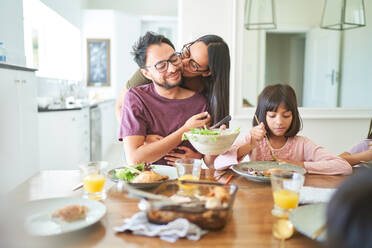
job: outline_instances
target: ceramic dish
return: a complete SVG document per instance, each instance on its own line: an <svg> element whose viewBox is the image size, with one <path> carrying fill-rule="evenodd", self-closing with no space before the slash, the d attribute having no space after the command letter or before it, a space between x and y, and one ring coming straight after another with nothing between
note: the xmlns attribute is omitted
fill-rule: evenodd
<svg viewBox="0 0 372 248"><path fill-rule="evenodd" d="M62 198L54 198L32 201L29 202L22 206L22 213L24 217L24 225L26 232L33 236L48 236L57 235L82 229L91 225L99 221L106 213L106 206L101 202L93 200L81 198L64 197ZM52 214L59 209L69 205L82 205L87 207L88 211L85 218L70 222L63 221L58 218L52 218Z"/></svg>
<svg viewBox="0 0 372 248"><path fill-rule="evenodd" d="M325 218L326 204L324 203L317 203L319 204L314 204L302 206L295 209L291 211L289 218L292 224L293 224L297 231L310 238L313 236L314 232L318 230L325 222ZM318 236L317 241L321 242L325 241L326 237L326 231Z"/></svg>
<svg viewBox="0 0 372 248"><path fill-rule="evenodd" d="M372 160L368 161L362 161L364 162L360 164L363 164L365 167L372 168Z"/></svg>
<svg viewBox="0 0 372 248"><path fill-rule="evenodd" d="M254 161L252 162L246 162L238 164L236 164L231 167L233 171L249 180L259 182L270 182L270 177L253 175L249 174L249 169L251 169L255 171L263 172L269 169L277 168L282 170L289 171L294 171L299 173L303 175L306 173L306 170L302 167L290 164L274 162L266 161Z"/></svg>
<svg viewBox="0 0 372 248"><path fill-rule="evenodd" d="M210 155L218 155L223 153L229 149L239 134L238 130L227 129L223 130L217 129L212 129L221 133L217 135L207 135L197 134L189 132L186 132L185 135L196 150L203 154Z"/></svg>
<svg viewBox="0 0 372 248"><path fill-rule="evenodd" d="M152 170L153 170L160 175L169 177L168 180L178 179L177 169L175 167L162 165L152 165ZM163 180L159 181L150 183L127 183L131 186L141 189L148 189L153 188L159 185L165 181ZM115 177L115 170L125 168L123 167L119 167L108 171L107 175L111 180L115 182L120 182L118 181L120 180Z"/></svg>

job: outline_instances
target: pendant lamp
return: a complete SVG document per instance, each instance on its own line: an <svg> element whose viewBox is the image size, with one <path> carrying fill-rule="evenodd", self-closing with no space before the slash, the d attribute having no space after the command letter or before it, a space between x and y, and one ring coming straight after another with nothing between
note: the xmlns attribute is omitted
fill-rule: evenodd
<svg viewBox="0 0 372 248"><path fill-rule="evenodd" d="M245 4L244 21L244 25L247 30L263 30L276 29L276 18L275 13L274 0L246 0Z"/></svg>
<svg viewBox="0 0 372 248"><path fill-rule="evenodd" d="M325 0L324 5L321 23L321 28L327 29L338 30L344 30L367 26L366 25L365 10L364 0Z"/></svg>

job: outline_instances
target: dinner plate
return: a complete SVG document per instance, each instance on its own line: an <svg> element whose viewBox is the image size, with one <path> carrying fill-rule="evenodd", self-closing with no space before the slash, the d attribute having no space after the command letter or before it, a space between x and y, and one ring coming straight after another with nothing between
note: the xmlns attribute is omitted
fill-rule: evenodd
<svg viewBox="0 0 372 248"><path fill-rule="evenodd" d="M33 236L51 236L70 232L82 229L91 225L99 221L106 213L106 206L102 203L98 201L82 198L65 197L61 198L54 198L32 201L29 202L22 206L22 212L24 219L24 225L26 232ZM59 209L69 205L82 205L88 208L85 218L70 222L63 221L58 218L53 218L52 214Z"/></svg>
<svg viewBox="0 0 372 248"><path fill-rule="evenodd" d="M178 177L177 169L175 167L162 165L151 165L152 169L153 170L160 175L169 177L168 180L171 180L179 178ZM146 189L153 188L159 185L165 181L163 180L161 181L149 183L127 183L131 186L141 189ZM115 182L119 182L120 180L115 177L115 170L125 168L123 167L119 167L109 171L107 175L111 180Z"/></svg>
<svg viewBox="0 0 372 248"><path fill-rule="evenodd" d="M372 168L372 160L368 161L366 161L362 163L360 163L367 167L370 168Z"/></svg>
<svg viewBox="0 0 372 248"><path fill-rule="evenodd" d="M319 203L317 204L313 204L309 205L301 206L291 211L289 218L292 224L293 224L297 231L310 238L312 237L315 231L316 231L325 223L326 203ZM326 229L323 233L318 236L317 241L322 242L326 240Z"/></svg>
<svg viewBox="0 0 372 248"><path fill-rule="evenodd" d="M238 164L236 164L231 167L233 171L249 180L259 182L270 182L270 177L264 176L258 176L249 174L247 170L252 169L255 171L259 171L263 172L269 169L277 168L281 170L290 171L294 171L299 173L303 175L306 173L306 170L302 167L295 165L284 163L275 162L267 161L253 161L249 162L246 162Z"/></svg>

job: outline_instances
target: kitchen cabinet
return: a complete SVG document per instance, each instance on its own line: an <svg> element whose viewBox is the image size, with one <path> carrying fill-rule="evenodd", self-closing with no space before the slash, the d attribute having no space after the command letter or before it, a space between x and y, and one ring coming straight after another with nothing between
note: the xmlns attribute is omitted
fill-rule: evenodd
<svg viewBox="0 0 372 248"><path fill-rule="evenodd" d="M106 157L112 145L117 139L118 134L115 116L115 102L116 101L112 100L110 101L106 101L98 105L101 110L101 114L102 138L102 153L103 159Z"/></svg>
<svg viewBox="0 0 372 248"><path fill-rule="evenodd" d="M39 112L38 118L39 122L39 127L40 167L42 170L47 169L56 169L60 170L67 169L77 169L79 163L85 162L90 160L90 118L89 107L84 107L80 109L59 111L53 111Z"/></svg>
<svg viewBox="0 0 372 248"><path fill-rule="evenodd" d="M37 112L36 89L36 80L33 69L26 68L4 64L0 64L0 113L1 117L0 140L0 160L2 170L0 184L0 193L7 192L34 174L39 170L38 157L38 127Z"/></svg>

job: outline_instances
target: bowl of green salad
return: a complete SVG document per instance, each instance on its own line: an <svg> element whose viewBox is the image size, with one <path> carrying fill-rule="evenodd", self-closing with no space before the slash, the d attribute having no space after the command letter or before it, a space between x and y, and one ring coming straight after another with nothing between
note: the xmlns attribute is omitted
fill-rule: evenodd
<svg viewBox="0 0 372 248"><path fill-rule="evenodd" d="M203 128L194 128L187 132L185 132L182 139L185 140L189 140L195 149L201 153L207 155L218 155L223 153L229 149L232 145L238 136L240 132L240 128L236 129L209 129L205 127Z"/></svg>

